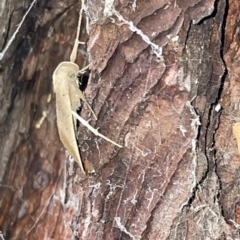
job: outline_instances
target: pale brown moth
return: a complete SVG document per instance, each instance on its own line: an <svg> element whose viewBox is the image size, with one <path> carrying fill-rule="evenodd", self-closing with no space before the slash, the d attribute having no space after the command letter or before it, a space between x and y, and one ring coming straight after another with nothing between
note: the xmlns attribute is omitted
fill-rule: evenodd
<svg viewBox="0 0 240 240"><path fill-rule="evenodd" d="M55 70L53 74L53 88L56 95L56 108L57 126L60 139L62 143L69 153L75 160L84 174L85 172L81 159L76 139L76 118L82 123L90 130L94 132L95 134L116 145L119 147L123 147L102 135L95 129L89 125L87 121L80 117L75 111L79 107L81 98L85 102L92 113L97 120L97 118L94 112L86 100L84 94L79 88L77 78L79 71L79 66L74 63L76 59L79 42L79 38L82 16L83 6L84 2L82 1L82 6L80 11L78 24L76 37L73 49L70 57L70 61L65 61L60 63Z"/></svg>
<svg viewBox="0 0 240 240"><path fill-rule="evenodd" d="M240 154L240 122L235 122L237 123L234 123L232 127L233 131L233 133L237 141L238 151Z"/></svg>

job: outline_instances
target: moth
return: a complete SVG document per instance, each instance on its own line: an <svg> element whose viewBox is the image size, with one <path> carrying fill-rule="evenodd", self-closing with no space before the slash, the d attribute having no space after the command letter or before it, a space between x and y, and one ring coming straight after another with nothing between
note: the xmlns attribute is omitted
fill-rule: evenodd
<svg viewBox="0 0 240 240"><path fill-rule="evenodd" d="M237 123L234 123L232 127L233 131L233 133L237 141L238 151L240 154L240 122L235 122Z"/></svg>
<svg viewBox="0 0 240 240"><path fill-rule="evenodd" d="M82 91L79 89L77 76L78 76L80 70L78 65L74 63L76 59L79 42L79 37L82 17L83 5L83 0L82 2L82 6L79 14L79 18L76 37L71 55L70 56L70 61L64 61L59 64L55 70L53 74L53 87L56 97L56 110L57 126L60 139L62 143L71 156L75 159L83 173L85 174L85 172L81 159L77 143L77 139L76 118L89 129L97 135L114 144L121 148L122 146L114 142L101 134L76 113L76 109L80 106L80 99L85 102L95 118L97 118L94 112L88 103Z"/></svg>

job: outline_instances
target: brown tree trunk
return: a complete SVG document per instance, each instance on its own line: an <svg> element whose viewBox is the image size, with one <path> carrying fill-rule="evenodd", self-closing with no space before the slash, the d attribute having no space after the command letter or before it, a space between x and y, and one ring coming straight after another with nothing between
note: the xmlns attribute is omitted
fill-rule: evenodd
<svg viewBox="0 0 240 240"><path fill-rule="evenodd" d="M171 0L146 1L140 0L126 1L96 0L86 1L85 12L88 20L82 24L81 41L87 40L87 47L79 46L77 64L81 67L85 66L87 52L91 70L85 95L98 117L97 122L91 119L90 123L106 136L124 146L120 149L101 139L79 124L79 147L85 168L88 173L86 177L79 175L77 166L72 166L59 139L56 124L55 97L52 88L52 72L61 61L69 60L76 32L80 2L68 0L55 2L50 0L36 2L0 63L0 178L0 230L4 239L136 239L172 239L238 239L240 219L239 154L236 140L232 132L232 125L239 121L240 106L239 56L239 36L240 4L238 0ZM1 35L0 46L4 49L30 3L3 0L0 10L0 31ZM89 120L89 111L84 105L80 115Z"/></svg>

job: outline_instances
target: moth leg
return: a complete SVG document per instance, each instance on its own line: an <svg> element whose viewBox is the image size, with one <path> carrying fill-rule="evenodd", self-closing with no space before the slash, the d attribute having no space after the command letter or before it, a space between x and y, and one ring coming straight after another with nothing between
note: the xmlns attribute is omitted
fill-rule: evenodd
<svg viewBox="0 0 240 240"><path fill-rule="evenodd" d="M93 110L87 101L82 91L80 90L79 89L78 94L79 98L83 100L86 104L89 109L92 113L95 119L97 120L97 116L95 114Z"/></svg>
<svg viewBox="0 0 240 240"><path fill-rule="evenodd" d="M98 132L98 130L92 127L88 122L88 121L85 120L75 112L73 111L72 110L72 115L77 119L86 127L95 134L95 135L100 137L113 144L119 147L120 148L122 148L122 146L113 141L105 136Z"/></svg>
<svg viewBox="0 0 240 240"><path fill-rule="evenodd" d="M97 120L97 116L95 114L93 110L87 101L85 97L83 92L78 88L77 84L73 83L74 82L69 82L70 91L69 92L70 97L71 101L72 109L74 111L78 108L79 104L79 99L83 100L86 104L89 109L92 113L95 119Z"/></svg>
<svg viewBox="0 0 240 240"><path fill-rule="evenodd" d="M78 73L80 74L84 74L86 71L87 70L90 68L90 64L89 64L83 68L81 70L80 69Z"/></svg>

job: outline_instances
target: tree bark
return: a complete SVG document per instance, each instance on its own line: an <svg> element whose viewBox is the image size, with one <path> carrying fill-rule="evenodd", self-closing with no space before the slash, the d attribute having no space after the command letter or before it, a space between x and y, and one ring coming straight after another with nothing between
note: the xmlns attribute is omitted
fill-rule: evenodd
<svg viewBox="0 0 240 240"><path fill-rule="evenodd" d="M54 2L50 1L37 1L29 13L11 45L0 63L0 153L1 167L0 226L4 239L127 239L235 239L239 238L240 206L238 177L239 167L237 142L232 132L232 125L239 121L240 86L238 76L240 3L236 0L143 1L143 0L102 1L98 0L86 1L85 20L82 25L80 41L87 41L87 46L79 46L77 64L83 68L88 60L91 68L85 95L98 117L97 121L90 119L90 124L111 139L123 145L121 149L95 136L79 123L78 130L78 142L83 163L88 174L84 176L78 173L78 168L69 161L59 138L56 126L55 97L52 88L52 73L60 62L69 60L75 37L80 3L72 0ZM4 1L1 7L0 46L4 49L30 3L26 1L20 4L13 1ZM84 105L80 113L86 120L90 118L90 112Z"/></svg>

